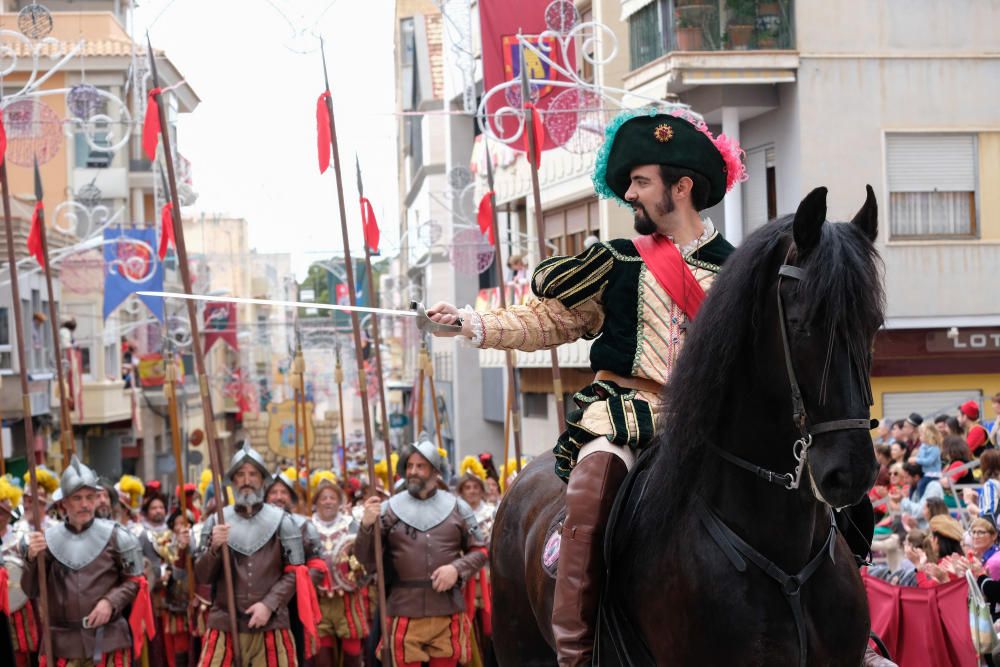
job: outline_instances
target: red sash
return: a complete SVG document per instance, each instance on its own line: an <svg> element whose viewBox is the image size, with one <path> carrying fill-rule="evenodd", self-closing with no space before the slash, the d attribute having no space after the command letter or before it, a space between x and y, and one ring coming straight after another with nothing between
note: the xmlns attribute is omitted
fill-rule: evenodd
<svg viewBox="0 0 1000 667"><path fill-rule="evenodd" d="M705 297L705 292L687 265L674 243L660 233L636 237L633 242L644 262L657 281L665 290L673 301L687 315L688 319L693 319Z"/></svg>

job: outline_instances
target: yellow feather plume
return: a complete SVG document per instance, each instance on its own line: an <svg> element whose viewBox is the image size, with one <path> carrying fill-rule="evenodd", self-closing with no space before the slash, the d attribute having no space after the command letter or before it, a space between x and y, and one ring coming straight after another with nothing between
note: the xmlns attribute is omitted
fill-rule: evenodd
<svg viewBox="0 0 1000 667"><path fill-rule="evenodd" d="M288 466L283 472L284 476L294 484L298 484L298 474L294 466Z"/></svg>
<svg viewBox="0 0 1000 667"><path fill-rule="evenodd" d="M0 478L0 502L7 501L12 509L19 506L21 502L22 493L19 487L6 475Z"/></svg>
<svg viewBox="0 0 1000 667"><path fill-rule="evenodd" d="M338 481L336 476L332 471L326 470L318 470L313 473L310 480L310 487L312 492L314 493L322 482L325 482L337 486Z"/></svg>
<svg viewBox="0 0 1000 667"><path fill-rule="evenodd" d="M201 473L201 474L198 486L198 492L204 502L207 490L212 481L212 474L211 470L206 468Z"/></svg>
<svg viewBox="0 0 1000 667"><path fill-rule="evenodd" d="M439 447L437 450L442 459L442 460L447 461L447 451L444 449Z"/></svg>
<svg viewBox="0 0 1000 667"><path fill-rule="evenodd" d="M375 463L374 470L376 475L384 479L387 477L387 472L385 458ZM393 477L398 466L399 457L398 453L394 452L391 455L392 475Z"/></svg>
<svg viewBox="0 0 1000 667"><path fill-rule="evenodd" d="M517 464L516 459L512 457L504 464L500 468L499 473L500 479L499 484L502 491L506 491L508 479L511 475L515 475L517 472ZM521 466L522 470L527 465L527 461L526 457L522 456L521 461Z"/></svg>
<svg viewBox="0 0 1000 667"><path fill-rule="evenodd" d="M459 475L463 476L468 472L470 472L481 479L486 480L486 471L482 464L478 458L470 455L465 457L462 461L459 468Z"/></svg>
<svg viewBox="0 0 1000 667"><path fill-rule="evenodd" d="M134 476L125 474L119 479L118 487L121 492L129 496L129 502L132 509L137 509L141 504L145 488L141 480Z"/></svg>
<svg viewBox="0 0 1000 667"><path fill-rule="evenodd" d="M36 466L36 474L38 483L50 496L59 486L59 479L46 466ZM26 472L23 477L26 489L30 487L30 473Z"/></svg>

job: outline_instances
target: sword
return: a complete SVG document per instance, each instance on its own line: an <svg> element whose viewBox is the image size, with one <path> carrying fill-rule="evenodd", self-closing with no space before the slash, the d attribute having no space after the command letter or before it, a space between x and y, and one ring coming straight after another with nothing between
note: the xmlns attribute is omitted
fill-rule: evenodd
<svg viewBox="0 0 1000 667"><path fill-rule="evenodd" d="M320 310L367 313L399 317L415 318L418 331L428 333L461 332L461 319L455 324L444 324L435 322L428 317L424 305L415 301L410 304L410 310L400 310L360 306L251 298L201 295L191 295L183 293L158 291L136 291L137 295L156 297L209 302L221 302L239 304L275 306L293 308L314 308Z"/></svg>

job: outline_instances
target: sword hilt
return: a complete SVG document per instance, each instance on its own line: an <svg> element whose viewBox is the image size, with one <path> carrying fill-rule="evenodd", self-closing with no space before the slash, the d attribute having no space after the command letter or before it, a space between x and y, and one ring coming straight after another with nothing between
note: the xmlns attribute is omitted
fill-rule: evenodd
<svg viewBox="0 0 1000 667"><path fill-rule="evenodd" d="M460 333L462 330L462 321L460 317L455 324L443 324L431 320L427 314L423 304L415 301L410 301L410 309L416 312L416 322L418 330L425 333L442 333L449 332Z"/></svg>

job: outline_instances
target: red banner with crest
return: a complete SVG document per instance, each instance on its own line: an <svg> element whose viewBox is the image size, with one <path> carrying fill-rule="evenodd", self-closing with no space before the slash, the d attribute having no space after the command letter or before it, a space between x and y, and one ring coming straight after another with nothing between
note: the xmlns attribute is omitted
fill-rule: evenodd
<svg viewBox="0 0 1000 667"><path fill-rule="evenodd" d="M204 311L204 337L205 352L207 353L217 341L221 340L229 345L234 350L238 350L238 346L236 326L236 305L228 302L207 302Z"/></svg>

